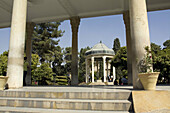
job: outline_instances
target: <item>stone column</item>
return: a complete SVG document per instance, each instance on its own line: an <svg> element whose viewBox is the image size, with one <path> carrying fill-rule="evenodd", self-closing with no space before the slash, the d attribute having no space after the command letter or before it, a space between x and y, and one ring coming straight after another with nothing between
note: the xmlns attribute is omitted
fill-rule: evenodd
<svg viewBox="0 0 170 113"><path fill-rule="evenodd" d="M91 57L92 69L92 83L94 83L94 57Z"/></svg>
<svg viewBox="0 0 170 113"><path fill-rule="evenodd" d="M72 30L72 57L71 72L71 85L78 85L78 30L80 22L80 18L78 17L74 17L70 19L71 26Z"/></svg>
<svg viewBox="0 0 170 113"><path fill-rule="evenodd" d="M127 62L128 76L128 85L132 85L132 76L133 78L132 71L132 56L133 58L132 54L131 41L130 26L130 18L129 11L127 11L123 13L123 17L126 30L126 38L127 52Z"/></svg>
<svg viewBox="0 0 170 113"><path fill-rule="evenodd" d="M13 11L12 16L11 31L10 40L9 49L8 62L7 75L9 78L7 82L9 88L18 88L23 87L23 72L24 54L25 38L26 20L27 4L27 0L14 0L13 3Z"/></svg>
<svg viewBox="0 0 170 113"><path fill-rule="evenodd" d="M86 83L88 83L89 79L88 75L89 77L88 72L88 59L87 58L85 59L86 65Z"/></svg>
<svg viewBox="0 0 170 113"><path fill-rule="evenodd" d="M26 85L31 85L31 61L32 47L32 36L35 24L33 23L27 22L26 27L26 35L27 33L26 37L27 35L26 40L26 55L28 64L27 69L27 74L25 79L26 83Z"/></svg>
<svg viewBox="0 0 170 113"><path fill-rule="evenodd" d="M104 82L106 82L106 58L107 57L103 56L103 70Z"/></svg>
<svg viewBox="0 0 170 113"><path fill-rule="evenodd" d="M113 84L116 79L116 73L114 65L113 68Z"/></svg>
<svg viewBox="0 0 170 113"><path fill-rule="evenodd" d="M146 52L144 48L147 46L151 47L150 46L150 40L149 31L148 22L147 13L146 4L146 0L130 0L129 3L130 14L130 18L131 36L131 43L133 60L132 61L132 66L133 84L133 88L136 89L143 89L143 87L140 81L139 80L138 76L139 62L143 59Z"/></svg>

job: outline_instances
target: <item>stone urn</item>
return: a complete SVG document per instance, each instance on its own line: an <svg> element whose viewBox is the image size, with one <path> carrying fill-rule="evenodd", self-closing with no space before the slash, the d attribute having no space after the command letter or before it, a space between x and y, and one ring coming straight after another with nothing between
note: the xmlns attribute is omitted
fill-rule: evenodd
<svg viewBox="0 0 170 113"><path fill-rule="evenodd" d="M160 72L152 72L150 73L139 73L138 76L145 90L155 90L156 86L156 85L158 78Z"/></svg>
<svg viewBox="0 0 170 113"><path fill-rule="evenodd" d="M0 90L4 90L8 77L6 76L0 76Z"/></svg>

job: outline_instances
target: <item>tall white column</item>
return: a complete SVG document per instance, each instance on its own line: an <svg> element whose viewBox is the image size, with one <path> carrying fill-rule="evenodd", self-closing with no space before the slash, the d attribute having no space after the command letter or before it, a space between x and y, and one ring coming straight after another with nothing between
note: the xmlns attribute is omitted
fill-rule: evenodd
<svg viewBox="0 0 170 113"><path fill-rule="evenodd" d="M26 35L27 33L26 37L27 35L26 40L26 55L28 64L27 69L27 74L25 80L26 81L26 85L31 85L31 61L32 47L32 36L35 24L30 22L27 22L26 27Z"/></svg>
<svg viewBox="0 0 170 113"><path fill-rule="evenodd" d="M103 70L104 82L106 82L106 57L104 55L103 60Z"/></svg>
<svg viewBox="0 0 170 113"><path fill-rule="evenodd" d="M132 52L131 43L132 45L131 41L130 26L130 18L129 11L127 11L123 13L123 17L126 30L126 38L127 52L127 62L128 76L128 85L132 85L132 76L133 78L132 71L132 59L133 55L132 57Z"/></svg>
<svg viewBox="0 0 170 113"><path fill-rule="evenodd" d="M88 59L85 59L86 65L86 82L87 84L89 80L88 69Z"/></svg>
<svg viewBox="0 0 170 113"><path fill-rule="evenodd" d="M71 72L71 85L78 85L78 30L80 22L80 18L78 17L74 17L70 19L71 26L72 30L72 57Z"/></svg>
<svg viewBox="0 0 170 113"><path fill-rule="evenodd" d="M13 3L13 11L12 15L11 32L10 39L9 50L7 72L7 76L9 76L9 78L7 82L9 88L18 88L23 87L23 72L24 54L25 38L26 20L27 4L27 0L14 0Z"/></svg>
<svg viewBox="0 0 170 113"><path fill-rule="evenodd" d="M94 57L91 57L92 67L92 83L94 83Z"/></svg>
<svg viewBox="0 0 170 113"><path fill-rule="evenodd" d="M139 62L143 59L146 52L144 48L147 46L151 47L150 46L150 40L149 31L148 22L147 13L146 4L146 0L130 0L129 3L130 15L130 19L131 33L132 55L134 60L132 60L132 66L133 84L133 88L136 89L143 89L143 87L140 81L139 80L138 76L139 70L138 72Z"/></svg>

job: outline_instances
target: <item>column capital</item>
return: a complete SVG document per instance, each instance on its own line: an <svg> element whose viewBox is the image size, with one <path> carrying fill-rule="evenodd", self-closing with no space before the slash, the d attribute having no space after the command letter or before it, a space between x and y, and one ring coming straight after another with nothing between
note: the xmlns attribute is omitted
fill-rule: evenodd
<svg viewBox="0 0 170 113"><path fill-rule="evenodd" d="M124 25L125 23L128 27L130 24L130 15L129 10L125 11L124 11L123 15Z"/></svg>
<svg viewBox="0 0 170 113"><path fill-rule="evenodd" d="M33 22L26 22L26 26L27 28L31 28L35 26L36 24Z"/></svg>
<svg viewBox="0 0 170 113"><path fill-rule="evenodd" d="M80 23L80 18L78 17L74 17L70 18L70 23L72 28L72 32L78 32L78 30Z"/></svg>
<svg viewBox="0 0 170 113"><path fill-rule="evenodd" d="M91 60L94 61L94 57L91 57Z"/></svg>
<svg viewBox="0 0 170 113"><path fill-rule="evenodd" d="M105 56L104 56L102 57L104 61L107 57Z"/></svg>

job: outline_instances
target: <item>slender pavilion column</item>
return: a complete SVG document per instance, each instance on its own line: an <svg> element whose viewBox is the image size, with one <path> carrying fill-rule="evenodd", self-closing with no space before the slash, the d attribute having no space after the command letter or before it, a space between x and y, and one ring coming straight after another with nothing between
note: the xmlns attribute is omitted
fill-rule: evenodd
<svg viewBox="0 0 170 113"><path fill-rule="evenodd" d="M94 57L91 57L92 69L92 83L94 83Z"/></svg>
<svg viewBox="0 0 170 113"><path fill-rule="evenodd" d="M27 74L25 79L26 83L26 85L31 85L31 61L32 47L32 35L34 28L35 24L30 22L27 22L26 27L26 35L27 33L26 37L27 35L26 40L26 55L28 64L27 69Z"/></svg>
<svg viewBox="0 0 170 113"><path fill-rule="evenodd" d="M78 17L74 17L70 19L71 26L72 30L72 57L71 72L71 85L78 85L78 30L80 22L80 18Z"/></svg>
<svg viewBox="0 0 170 113"><path fill-rule="evenodd" d="M88 59L87 58L85 59L86 65L86 82L87 84L89 79L88 74Z"/></svg>
<svg viewBox="0 0 170 113"><path fill-rule="evenodd" d="M132 85L132 75L133 77L132 72L132 54L131 41L130 26L130 18L129 11L127 11L123 13L123 17L126 30L126 37L127 51L127 62L128 76L128 85Z"/></svg>
<svg viewBox="0 0 170 113"><path fill-rule="evenodd" d="M99 76L99 63L100 62L96 61L97 69L97 79Z"/></svg>
<svg viewBox="0 0 170 113"><path fill-rule="evenodd" d="M24 54L25 37L26 21L27 4L27 0L14 0L13 3L13 11L12 16L11 31L10 40L9 49L8 62L7 75L9 78L7 82L9 88L18 88L23 87L23 72Z"/></svg>
<svg viewBox="0 0 170 113"><path fill-rule="evenodd" d="M106 82L106 58L107 57L103 56L103 70L104 82Z"/></svg>
<svg viewBox="0 0 170 113"><path fill-rule="evenodd" d="M109 81L108 78L109 73L108 70L109 70L108 67L108 61L106 59L106 71L107 69L106 73L107 83Z"/></svg>
<svg viewBox="0 0 170 113"><path fill-rule="evenodd" d="M130 15L130 19L131 35L132 53L134 61L133 59L132 62L132 66L133 84L133 88L136 89L143 89L143 87L140 81L139 80L138 75L139 71L138 70L139 62L143 59L145 54L145 50L144 47L149 46L150 48L150 40L149 31L148 22L147 13L146 4L146 0L130 0L129 3Z"/></svg>

